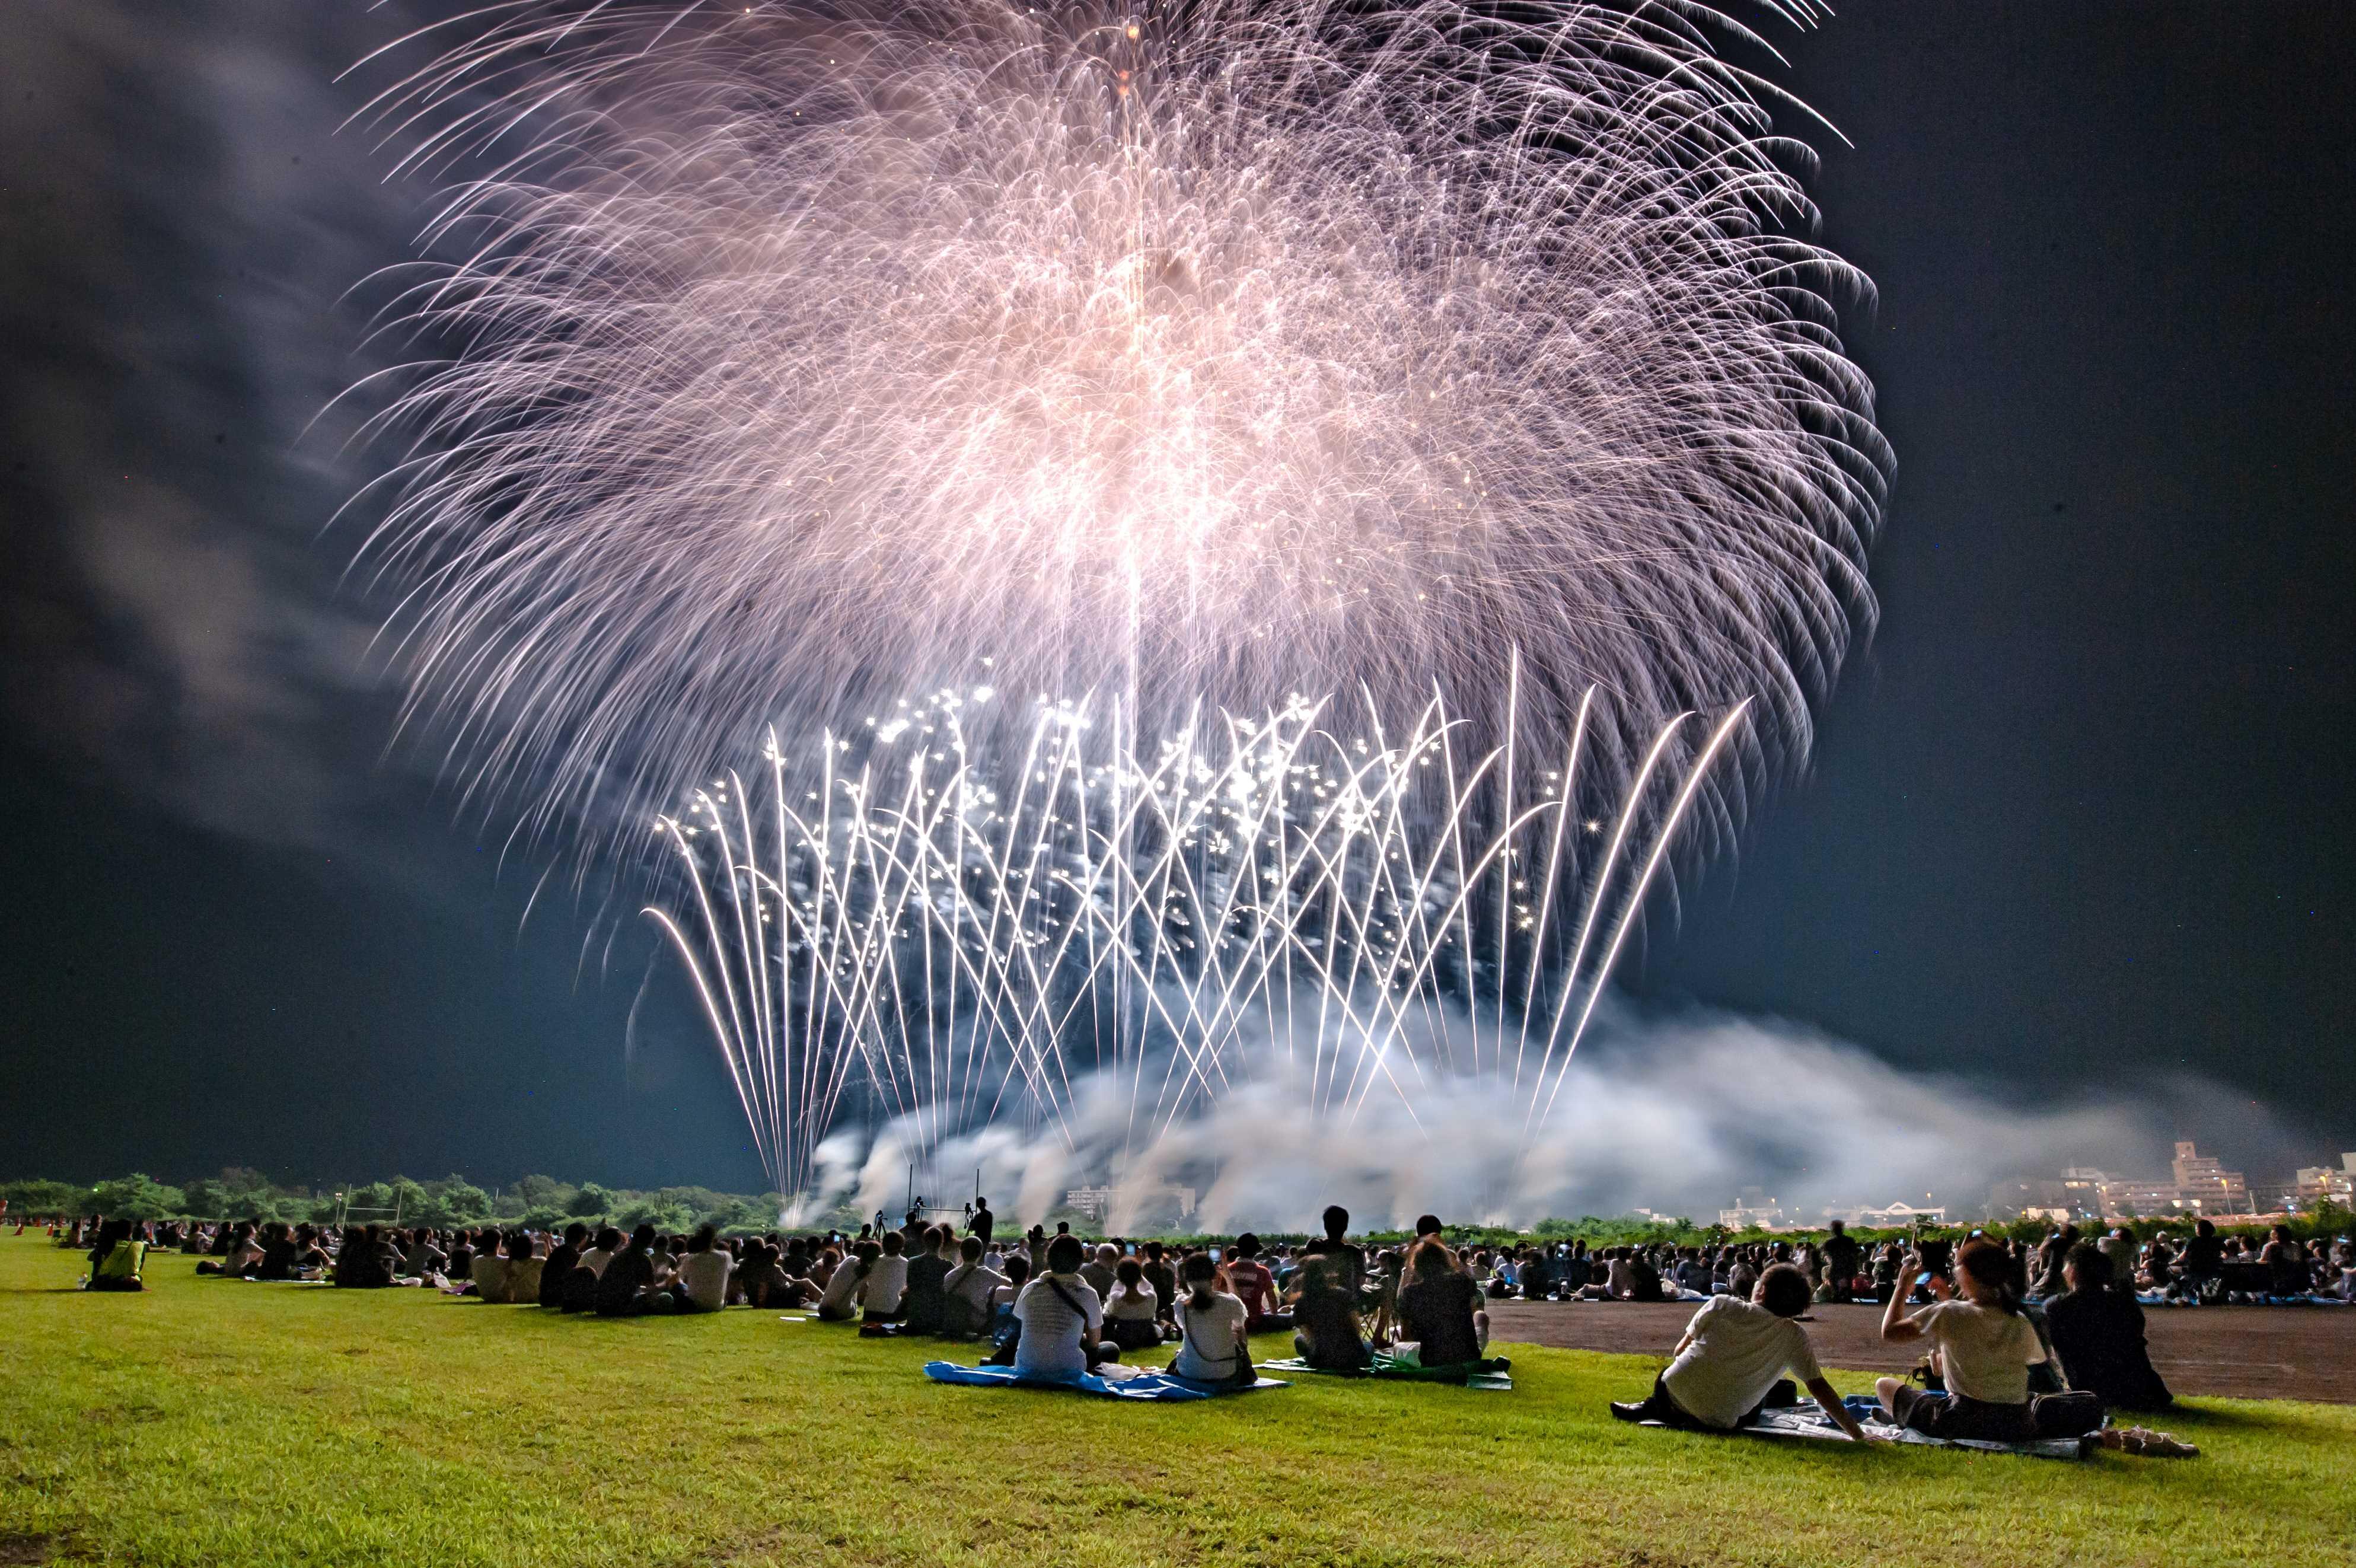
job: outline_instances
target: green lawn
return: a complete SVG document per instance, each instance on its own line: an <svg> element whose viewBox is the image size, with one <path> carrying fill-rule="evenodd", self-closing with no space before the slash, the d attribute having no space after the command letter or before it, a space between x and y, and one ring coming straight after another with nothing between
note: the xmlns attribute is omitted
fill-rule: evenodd
<svg viewBox="0 0 2356 1568"><path fill-rule="evenodd" d="M72 1293L81 1260L27 1237L0 1240L0 1563L94 1558L146 1564L780 1563L969 1563L1147 1568L1164 1563L2348 1563L2356 1560L2356 1408L2202 1400L2166 1423L2205 1450L2190 1463L2101 1456L2083 1466L1913 1448L1775 1444L1629 1429L1609 1421L1603 1402L1641 1392L1656 1365L1649 1359L1513 1348L1517 1390L1506 1394L1312 1379L1252 1398L1158 1406L931 1385L916 1369L939 1351L744 1309L706 1318L597 1321L402 1290L365 1294L194 1279L189 1259L159 1257L143 1296Z"/></svg>

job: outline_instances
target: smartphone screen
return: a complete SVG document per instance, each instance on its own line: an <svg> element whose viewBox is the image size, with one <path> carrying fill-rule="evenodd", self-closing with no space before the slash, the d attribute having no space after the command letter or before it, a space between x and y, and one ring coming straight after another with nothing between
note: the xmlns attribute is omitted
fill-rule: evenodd
<svg viewBox="0 0 2356 1568"><path fill-rule="evenodd" d="M1932 1273L1927 1271L1918 1274L1915 1283L1918 1287L1926 1287L1933 1277Z"/></svg>

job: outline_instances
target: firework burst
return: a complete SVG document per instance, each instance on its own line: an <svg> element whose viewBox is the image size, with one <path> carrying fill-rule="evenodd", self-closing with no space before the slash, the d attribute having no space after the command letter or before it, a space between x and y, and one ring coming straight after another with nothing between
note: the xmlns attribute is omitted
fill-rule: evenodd
<svg viewBox="0 0 2356 1568"><path fill-rule="evenodd" d="M1864 377L1840 354L1831 306L1863 280L1808 242L1807 149L1774 131L1767 90L1717 52L1744 29L1706 5L1208 1L1173 7L878 0L735 5L510 0L388 48L403 70L366 114L413 168L450 181L387 314L426 354L395 377L380 427L402 440L373 558L402 582L414 717L441 724L474 786L579 822L678 800L685 785L774 724L789 746L992 656L1004 690L1117 693L1129 737L1180 734L1194 703L1280 712L1289 692L1346 690L1397 725L1446 690L1500 691L1520 650L1524 746L1558 752L1587 712L1590 781L1616 800L1674 714L1757 702L1741 746L1754 757L1804 752L1810 712L1872 607L1863 569L1889 467ZM1760 11L1804 26L1814 5L1770 0Z"/></svg>

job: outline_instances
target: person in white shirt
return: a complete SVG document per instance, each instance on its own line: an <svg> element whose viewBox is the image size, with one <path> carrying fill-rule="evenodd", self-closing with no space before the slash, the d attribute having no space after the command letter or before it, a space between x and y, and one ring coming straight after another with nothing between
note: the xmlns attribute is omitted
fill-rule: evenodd
<svg viewBox="0 0 2356 1568"><path fill-rule="evenodd" d="M600 1229L594 1239L594 1246L580 1256L579 1266L588 1268L593 1274L602 1277L604 1270L626 1240L617 1229L608 1226Z"/></svg>
<svg viewBox="0 0 2356 1568"><path fill-rule="evenodd" d="M1811 1305L1812 1290L1803 1270L1783 1262L1764 1270L1749 1301L1730 1294L1713 1297L1694 1316L1675 1350L1672 1365L1658 1376L1652 1394L1644 1402L1612 1404L1613 1417L1629 1422L1657 1421L1673 1427L1732 1431L1755 1418L1787 1369L1804 1385L1825 1413L1854 1441L1867 1441L1864 1431L1822 1373L1804 1329L1795 1320Z"/></svg>
<svg viewBox="0 0 2356 1568"><path fill-rule="evenodd" d="M709 1223L700 1227L689 1242L686 1256L679 1270L678 1288L685 1310L712 1313L722 1309L727 1301L728 1284L735 1262L731 1254L717 1245L716 1229Z"/></svg>
<svg viewBox="0 0 2356 1568"><path fill-rule="evenodd" d="M486 1303L499 1303L509 1299L507 1293L509 1264L508 1259L495 1253L487 1241L477 1251L470 1265L470 1276L474 1294Z"/></svg>
<svg viewBox="0 0 2356 1568"><path fill-rule="evenodd" d="M886 1231L882 1238L882 1251L860 1283L858 1298L867 1323L895 1322L900 1316L908 1278L908 1261L905 1253L905 1239L902 1232Z"/></svg>
<svg viewBox="0 0 2356 1568"><path fill-rule="evenodd" d="M959 1243L960 1262L943 1278L942 1286L946 1305L944 1333L960 1337L981 1333L991 1326L995 1293L1009 1283L1006 1275L987 1262L980 1237L969 1235Z"/></svg>
<svg viewBox="0 0 2356 1568"><path fill-rule="evenodd" d="M1027 1283L1017 1299L1012 1312L1021 1327L1013 1365L1018 1376L1066 1379L1087 1373L1096 1363L1119 1360L1119 1348L1102 1340L1102 1303L1079 1272L1087 1254L1078 1238L1060 1234L1045 1250L1047 1272Z"/></svg>
<svg viewBox="0 0 2356 1568"><path fill-rule="evenodd" d="M544 1261L537 1256L537 1240L530 1231L519 1229L508 1233L504 1240L506 1275L501 1291L495 1299L504 1303L531 1305L539 1301Z"/></svg>
<svg viewBox="0 0 2356 1568"><path fill-rule="evenodd" d="M1920 1257L1909 1257L1900 1288L1891 1292L1881 1326L1882 1339L1894 1344L1928 1339L1933 1347L1932 1364L1945 1384L1945 1393L1921 1391L1896 1378L1883 1377L1876 1385L1879 1401L1897 1423L1938 1438L2022 1442L2038 1435L2029 1390L2029 1368L2047 1359L2041 1340L2012 1294L2010 1262L2001 1245L1976 1238L1959 1250L1954 1260L1954 1287L1944 1276L1933 1275L1926 1282L1935 1302L1911 1316L1901 1316L1908 1293L1903 1280L1921 1272Z"/></svg>
<svg viewBox="0 0 2356 1568"><path fill-rule="evenodd" d="M847 1321L857 1315L856 1303L866 1279L880 1256L880 1248L873 1240L862 1240L854 1244L852 1256L842 1261L829 1277L818 1308L818 1316L828 1321Z"/></svg>
<svg viewBox="0 0 2356 1568"><path fill-rule="evenodd" d="M1170 1365L1172 1372L1182 1379L1206 1383L1237 1381L1250 1368L1246 1327L1248 1312L1240 1297L1215 1289L1218 1267L1205 1251L1190 1254L1180 1270L1184 1291L1173 1311L1182 1333L1181 1348Z"/></svg>

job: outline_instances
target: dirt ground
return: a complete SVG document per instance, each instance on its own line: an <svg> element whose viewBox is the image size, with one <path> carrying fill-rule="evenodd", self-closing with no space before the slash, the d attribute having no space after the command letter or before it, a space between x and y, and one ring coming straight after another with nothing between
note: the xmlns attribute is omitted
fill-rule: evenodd
<svg viewBox="0 0 2356 1568"><path fill-rule="evenodd" d="M2356 1307L2222 1307L2146 1309L2153 1364L2178 1395L2294 1399L2356 1404ZM1491 1304L1494 1338L1557 1347L1666 1357L1696 1308L1693 1305L1577 1304L1499 1302ZM1826 1305L1814 1308L1806 1323L1818 1357L1829 1368L1902 1373L1919 1359L1919 1347L1884 1345L1879 1338L1879 1307Z"/></svg>

